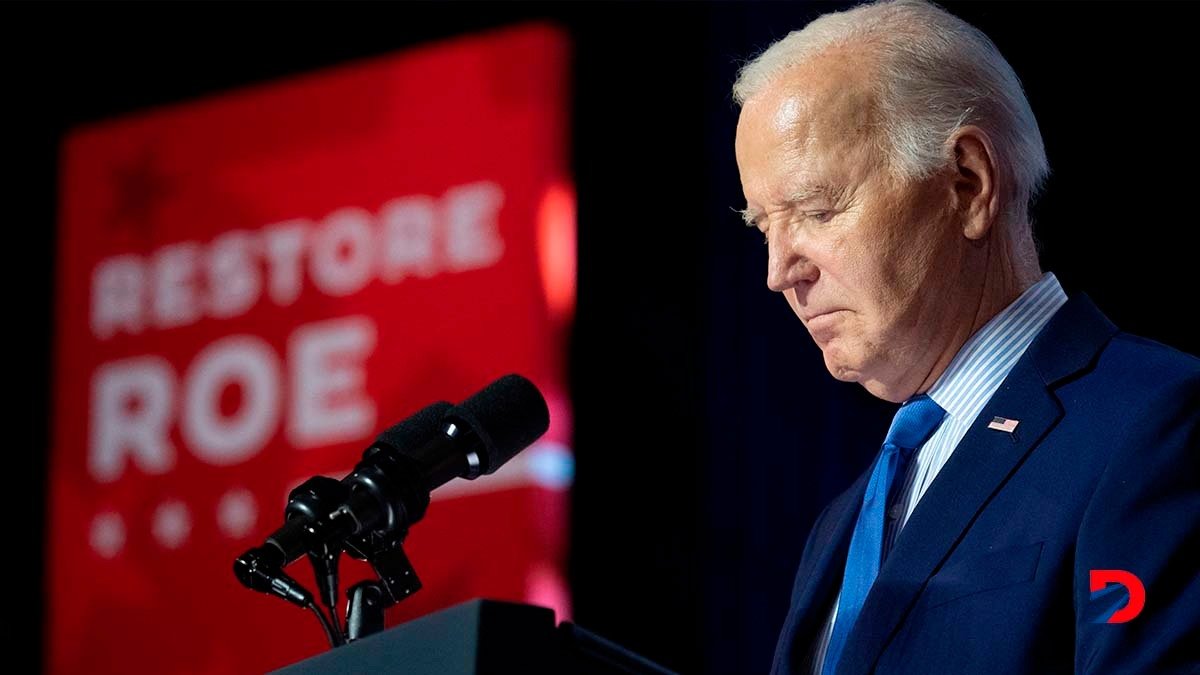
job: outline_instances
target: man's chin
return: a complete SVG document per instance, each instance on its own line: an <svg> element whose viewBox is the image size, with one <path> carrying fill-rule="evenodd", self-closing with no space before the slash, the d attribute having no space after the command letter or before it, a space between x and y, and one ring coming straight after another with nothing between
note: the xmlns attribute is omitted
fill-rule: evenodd
<svg viewBox="0 0 1200 675"><path fill-rule="evenodd" d="M908 395L901 395L892 388L875 377L865 374L861 365L854 365L831 358L826 353L825 361L827 369L834 378L840 381L857 383L875 397L892 402L900 402L906 399Z"/></svg>
<svg viewBox="0 0 1200 675"><path fill-rule="evenodd" d="M823 352L825 364L827 369L834 378L840 381L847 382L858 382L861 378L861 370L847 361L834 351L828 349Z"/></svg>

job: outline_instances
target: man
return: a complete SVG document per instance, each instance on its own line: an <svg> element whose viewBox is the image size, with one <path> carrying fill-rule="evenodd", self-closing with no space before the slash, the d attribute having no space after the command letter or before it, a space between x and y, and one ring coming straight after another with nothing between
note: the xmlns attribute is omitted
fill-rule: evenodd
<svg viewBox="0 0 1200 675"><path fill-rule="evenodd" d="M763 233L768 249L768 286L784 295L819 347L833 377L859 383L875 396L902 404L872 466L817 518L805 547L774 661L774 673L1151 673L1200 671L1200 376L1200 359L1118 331L1084 295L1068 299L1055 277L1040 270L1027 209L1049 170L1037 123L1012 69L984 34L931 4L904 0L825 15L770 47L742 70L733 92L742 106L735 147L749 223Z"/></svg>

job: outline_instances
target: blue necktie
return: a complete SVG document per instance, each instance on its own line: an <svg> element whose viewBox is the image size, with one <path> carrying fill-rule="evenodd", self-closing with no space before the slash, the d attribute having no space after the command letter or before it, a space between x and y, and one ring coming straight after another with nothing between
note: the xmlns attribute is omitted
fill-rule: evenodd
<svg viewBox="0 0 1200 675"><path fill-rule="evenodd" d="M914 450L928 440L943 419L946 412L925 394L907 400L896 413L868 483L850 545L845 568L837 614L821 674L832 675L836 670L847 638L865 602L867 595L879 572L882 559L882 546L888 497L896 476L902 476Z"/></svg>

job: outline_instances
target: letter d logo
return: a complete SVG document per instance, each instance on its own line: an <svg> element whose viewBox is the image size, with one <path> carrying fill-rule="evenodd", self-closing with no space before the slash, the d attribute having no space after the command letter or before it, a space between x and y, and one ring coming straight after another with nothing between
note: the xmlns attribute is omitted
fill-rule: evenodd
<svg viewBox="0 0 1200 675"><path fill-rule="evenodd" d="M1093 611L1099 610L1098 614L1093 615L1092 622L1114 624L1128 622L1141 613L1145 603L1145 589L1139 578L1130 572L1122 570L1090 570L1090 595Z"/></svg>

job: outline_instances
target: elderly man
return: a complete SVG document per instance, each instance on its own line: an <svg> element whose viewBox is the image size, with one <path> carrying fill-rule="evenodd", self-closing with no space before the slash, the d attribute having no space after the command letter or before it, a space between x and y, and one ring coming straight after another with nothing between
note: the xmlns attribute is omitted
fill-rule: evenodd
<svg viewBox="0 0 1200 675"><path fill-rule="evenodd" d="M764 235L768 251L768 287L782 293L820 348L830 374L901 405L873 465L817 518L805 547L775 657L773 673L852 673L1197 672L1200 656L1200 360L1117 330L1085 296L1068 298L1053 275L1040 270L1027 209L1049 169L1037 123L1014 72L986 35L931 4L902 0L826 15L776 43L743 69L733 91L742 107L735 148L750 224Z"/></svg>

